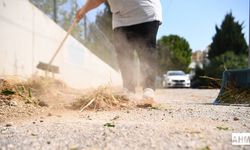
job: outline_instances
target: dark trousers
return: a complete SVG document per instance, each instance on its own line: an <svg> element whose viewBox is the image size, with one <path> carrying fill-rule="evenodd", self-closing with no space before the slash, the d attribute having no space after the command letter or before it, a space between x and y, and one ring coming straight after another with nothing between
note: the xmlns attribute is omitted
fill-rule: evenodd
<svg viewBox="0 0 250 150"><path fill-rule="evenodd" d="M148 22L140 24L129 26L116 28L114 31L114 43L117 54L117 58L118 62L121 72L123 80L123 86L134 93L137 82L135 69L135 51L136 51L140 61L140 65L141 81L142 81L141 86L144 88L154 88L154 83L155 77L157 70L157 62L156 41L156 37L160 23L159 21L151 21L153 22Z"/></svg>

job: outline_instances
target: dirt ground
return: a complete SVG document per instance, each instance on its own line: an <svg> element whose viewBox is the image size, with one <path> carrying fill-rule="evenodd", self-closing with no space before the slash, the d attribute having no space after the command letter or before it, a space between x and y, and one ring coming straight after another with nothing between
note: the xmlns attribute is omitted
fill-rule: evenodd
<svg viewBox="0 0 250 150"><path fill-rule="evenodd" d="M6 107L0 106L0 149L54 149L143 149L197 149L201 150L218 149L249 149L249 146L232 146L232 133L243 132L250 132L250 108L242 106L220 106L211 104L218 94L218 90L175 89L160 89L156 91L156 97L158 105L152 108L138 108L124 109L112 111L83 111L82 113L64 108L63 105L72 101L73 96L69 96L69 101L61 102L61 104L54 103L47 107L42 107L36 108L31 105L14 106ZM9 109L8 113L5 112Z"/></svg>

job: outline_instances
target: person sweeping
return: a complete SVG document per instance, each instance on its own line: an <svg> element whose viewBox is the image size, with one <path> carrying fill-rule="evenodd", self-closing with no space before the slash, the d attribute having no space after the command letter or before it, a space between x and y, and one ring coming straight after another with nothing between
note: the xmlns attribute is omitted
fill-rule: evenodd
<svg viewBox="0 0 250 150"><path fill-rule="evenodd" d="M142 86L144 90L143 96L146 98L150 98L154 99L154 82L157 70L157 65L156 38L159 26L162 21L162 11L161 4L160 0L87 0L85 4L78 10L76 14L76 18L78 22L84 17L86 13L93 9L97 7L104 2L108 2L110 6L112 14L112 25L114 33L114 45L117 53L117 57L118 63L120 68L123 81L123 87L130 92L135 92L136 83L136 79L134 65L134 51L136 51L138 55L140 62L140 69L142 76Z"/></svg>

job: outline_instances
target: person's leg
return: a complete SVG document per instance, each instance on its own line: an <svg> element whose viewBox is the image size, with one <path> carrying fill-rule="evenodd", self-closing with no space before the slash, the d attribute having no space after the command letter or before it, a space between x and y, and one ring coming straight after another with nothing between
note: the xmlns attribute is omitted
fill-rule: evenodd
<svg viewBox="0 0 250 150"><path fill-rule="evenodd" d="M128 40L128 34L125 28L121 27L114 30L114 44L117 54L117 59L118 63L121 73L123 81L123 87L127 89L131 92L135 92L136 81L134 71L134 49L130 42Z"/></svg>
<svg viewBox="0 0 250 150"><path fill-rule="evenodd" d="M143 87L146 88L150 88L155 89L155 80L157 73L158 69L157 60L156 41L156 39L154 40L155 39L151 36L144 42L146 42L144 46L146 47L142 47L141 52L139 52L139 56L141 60L141 71L143 75Z"/></svg>
<svg viewBox="0 0 250 150"><path fill-rule="evenodd" d="M134 37L133 41L137 43L134 44L139 48L136 48L140 61L140 68L142 76L142 83L143 88L150 88L154 89L155 78L158 70L157 60L156 41L156 37L160 22L156 21L152 21L154 22L149 22L136 25L132 27L131 27L134 32Z"/></svg>

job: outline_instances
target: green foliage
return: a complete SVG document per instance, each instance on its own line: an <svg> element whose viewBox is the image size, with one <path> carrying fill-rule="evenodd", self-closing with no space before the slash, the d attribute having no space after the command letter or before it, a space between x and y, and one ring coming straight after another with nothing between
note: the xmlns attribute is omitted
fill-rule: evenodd
<svg viewBox="0 0 250 150"><path fill-rule="evenodd" d="M213 58L212 60L211 58L211 63L205 68L207 71L207 75L211 77L220 78L222 78L222 75L223 71L230 69L242 69L247 67L248 60L247 55L241 54L242 55L237 55L233 53L235 52L229 51L221 55ZM211 71L212 70L214 71Z"/></svg>
<svg viewBox="0 0 250 150"><path fill-rule="evenodd" d="M115 125L111 123L105 123L104 126L107 127L115 127Z"/></svg>
<svg viewBox="0 0 250 150"><path fill-rule="evenodd" d="M208 88L209 86L209 81L206 79L201 77L203 76L207 75L206 74L205 70L198 65L195 67L195 75L192 80L191 83L191 87L194 88Z"/></svg>
<svg viewBox="0 0 250 150"><path fill-rule="evenodd" d="M72 32L71 35L80 42L91 50L95 54L105 62L114 68L118 68L116 61L116 56L114 48L112 44L112 17L109 5L105 2L105 9L99 12L96 18L95 22L89 21L86 16L77 24L75 28ZM69 0L71 1L63 0L56 0L57 4L57 22L63 29L67 30L72 23L74 19L76 10L80 9L79 8L77 0ZM40 9L52 19L54 14L53 0L29 0ZM67 3L67 7L63 6Z"/></svg>
<svg viewBox="0 0 250 150"><path fill-rule="evenodd" d="M78 5L77 0L71 0L67 3L67 1L68 0L56 0L56 12L58 17L56 21L59 25L67 31L67 30L73 22L73 21L75 17L75 13L79 6ZM55 19L53 18L54 14L54 5L53 0L29 0L37 7L52 19ZM81 22L77 24L75 28L72 32L72 36L78 40L78 41L83 43L83 39L81 36L81 35L84 31L84 27L82 22ZM64 7L64 4L66 4L66 2L68 6L69 7Z"/></svg>
<svg viewBox="0 0 250 150"><path fill-rule="evenodd" d="M94 53L105 62L115 69L118 69L115 49L113 45L112 34L113 33L112 28L112 16L110 8L108 4L109 3L105 3L105 8L103 11L99 12L96 18L95 22L93 22L88 25L88 28L87 37L85 41L85 45Z"/></svg>
<svg viewBox="0 0 250 150"><path fill-rule="evenodd" d="M96 22L95 22L98 27L105 35L105 37L106 35L111 42L112 40L112 32L113 34L112 27L112 15L110 7L106 1L105 6L105 7L102 13L97 14L96 18Z"/></svg>
<svg viewBox="0 0 250 150"><path fill-rule="evenodd" d="M10 89L3 89L1 92L1 94L6 96L13 95L16 93L16 92Z"/></svg>
<svg viewBox="0 0 250 150"><path fill-rule="evenodd" d="M215 127L219 130L229 130L229 128L227 127L219 126Z"/></svg>
<svg viewBox="0 0 250 150"><path fill-rule="evenodd" d="M201 88L203 87L218 88L220 87L216 86L218 83L212 83L216 81L201 78L201 76L206 76L217 79L221 79L224 71L230 69L241 69L246 68L248 63L248 59L247 55L241 54L242 55L237 55L232 52L233 51L229 51L225 53L212 59L208 65L204 65L204 68L202 69L198 67L196 67L195 74L196 74L192 81L192 87L197 88L197 87Z"/></svg>
<svg viewBox="0 0 250 150"><path fill-rule="evenodd" d="M67 31L70 26L73 22L75 18L75 13L79 8L77 1L78 0L71 0L69 4L67 9L60 9L59 12L61 16L58 20L58 24L62 27ZM84 33L85 26L84 28L84 22L82 21L80 21L75 27L71 34L72 36L80 42L83 43L83 38L82 34Z"/></svg>
<svg viewBox="0 0 250 150"><path fill-rule="evenodd" d="M216 26L216 34L214 35L212 43L210 47L209 54L209 58L211 59L224 53L228 51L232 51L236 54L247 54L247 45L246 41L242 32L243 27L243 23L241 24L238 22L233 21L235 20L231 13L228 14L227 13L222 23L220 28Z"/></svg>
<svg viewBox="0 0 250 150"><path fill-rule="evenodd" d="M53 19L54 13L54 1L52 0L30 0L31 4L32 3L46 14L52 19ZM56 6L57 11L56 12L62 11L62 8L59 7L61 6L67 2L67 0L56 0L56 2L57 8Z"/></svg>
<svg viewBox="0 0 250 150"><path fill-rule="evenodd" d="M216 26L216 34L214 35L213 40L209 48L209 55L210 63L207 65L204 64L204 69L200 69L202 70L201 72L198 68L196 71L196 75L193 80L193 83L198 83L200 84L193 84L194 86L195 87L208 86L209 82L214 82L212 81L207 82L203 79L199 78L199 76L203 76L204 75L213 78L217 78L221 79L222 77L223 72L228 69L242 69L247 68L248 61L247 52L247 45L246 41L242 32L243 24L244 23L240 24L239 23L234 21L234 18L231 13L225 15L225 17L222 23L220 28Z"/></svg>
<svg viewBox="0 0 250 150"><path fill-rule="evenodd" d="M174 69L175 70L181 70L188 71L188 65L190 64L191 60L192 51L189 46L189 43L183 38L176 35L171 35L167 36L163 36L158 42L158 53L159 61L160 73L162 73L168 70Z"/></svg>

